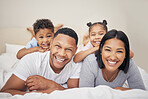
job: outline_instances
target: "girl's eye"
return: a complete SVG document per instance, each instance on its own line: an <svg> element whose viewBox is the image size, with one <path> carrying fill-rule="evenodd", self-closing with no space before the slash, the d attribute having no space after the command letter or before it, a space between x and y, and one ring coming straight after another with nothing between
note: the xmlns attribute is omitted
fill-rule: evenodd
<svg viewBox="0 0 148 99"><path fill-rule="evenodd" d="M105 33L100 33L100 35L103 35Z"/></svg>

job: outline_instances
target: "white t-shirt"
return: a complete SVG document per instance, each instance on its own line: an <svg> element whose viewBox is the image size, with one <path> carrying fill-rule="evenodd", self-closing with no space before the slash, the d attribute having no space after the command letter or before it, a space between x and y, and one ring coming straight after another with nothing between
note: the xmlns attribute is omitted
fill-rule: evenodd
<svg viewBox="0 0 148 99"><path fill-rule="evenodd" d="M26 81L26 79L30 76L35 75L39 75L45 77L47 79L53 80L54 81L64 87L67 88L67 82L69 78L76 79L80 78L79 77L79 73L80 73L81 66L79 66L73 62L73 59L67 64L59 74L55 73L52 69L49 62L50 51L43 53L37 52L29 54L23 57L18 64L13 73L15 75L21 79L25 81Z"/></svg>

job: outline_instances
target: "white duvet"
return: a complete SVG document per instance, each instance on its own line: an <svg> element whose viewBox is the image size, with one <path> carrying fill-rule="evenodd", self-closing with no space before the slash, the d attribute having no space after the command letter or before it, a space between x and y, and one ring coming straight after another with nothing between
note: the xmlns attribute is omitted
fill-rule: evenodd
<svg viewBox="0 0 148 99"><path fill-rule="evenodd" d="M1 93L0 94L0 99L148 99L148 91L140 90L141 89L136 89L125 91L116 90L111 88L107 86L102 86L104 85L93 88L77 88L69 89L62 91L55 91L49 94L37 93L28 93L22 96L23 95L19 95L11 96L10 94L4 93L5 94Z"/></svg>
<svg viewBox="0 0 148 99"><path fill-rule="evenodd" d="M101 85L103 86L98 86L94 88L78 88L70 89L62 91L55 91L50 94L37 93L33 92L34 93L28 93L24 95L17 95L13 96L7 93L0 93L0 99L148 99L148 91L146 91L138 89L134 89L126 91L122 91L113 89L107 86L105 86ZM16 59L16 55L11 53L5 53L1 55L0 56L0 89L1 89L7 80L11 75L12 70L15 68L19 60ZM144 83L147 90L148 90L148 75L144 70L139 67L140 72L141 72Z"/></svg>

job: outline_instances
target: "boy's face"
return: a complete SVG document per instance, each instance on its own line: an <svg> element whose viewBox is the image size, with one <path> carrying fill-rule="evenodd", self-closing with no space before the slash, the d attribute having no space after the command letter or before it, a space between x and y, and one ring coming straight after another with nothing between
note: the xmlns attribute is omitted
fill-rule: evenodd
<svg viewBox="0 0 148 99"><path fill-rule="evenodd" d="M36 33L35 37L38 42L39 46L43 48L44 49L49 49L50 47L50 43L53 37L53 31L52 33L51 29L43 28L45 29L41 29Z"/></svg>
<svg viewBox="0 0 148 99"><path fill-rule="evenodd" d="M75 39L67 35L63 34L58 34L53 40L51 43L50 56L50 64L53 70L54 71L58 73L63 69L66 64L70 62L75 53L77 49L77 45L76 44Z"/></svg>

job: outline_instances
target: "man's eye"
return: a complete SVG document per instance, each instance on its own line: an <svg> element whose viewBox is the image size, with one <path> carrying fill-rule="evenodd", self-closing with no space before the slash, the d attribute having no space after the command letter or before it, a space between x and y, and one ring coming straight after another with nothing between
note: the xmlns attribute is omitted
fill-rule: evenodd
<svg viewBox="0 0 148 99"><path fill-rule="evenodd" d="M70 49L65 49L68 51L73 51Z"/></svg>
<svg viewBox="0 0 148 99"><path fill-rule="evenodd" d="M52 36L47 36L49 38Z"/></svg>
<svg viewBox="0 0 148 99"><path fill-rule="evenodd" d="M55 45L57 47L61 47L59 45Z"/></svg>

